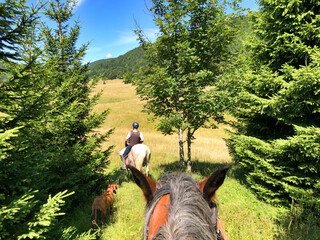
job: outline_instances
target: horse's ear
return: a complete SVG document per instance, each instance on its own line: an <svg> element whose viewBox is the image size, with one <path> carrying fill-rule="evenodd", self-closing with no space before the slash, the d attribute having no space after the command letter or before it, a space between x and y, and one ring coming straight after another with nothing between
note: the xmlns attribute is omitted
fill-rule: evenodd
<svg viewBox="0 0 320 240"><path fill-rule="evenodd" d="M230 167L228 166L226 166L217 170L209 177L201 182L200 182L197 184L203 194L204 199L208 201L210 201L214 195L216 191L223 183L227 172Z"/></svg>
<svg viewBox="0 0 320 240"><path fill-rule="evenodd" d="M132 166L128 165L127 164L127 169L128 167L131 171L135 182L141 189L145 197L148 202L152 199L153 195L153 194L156 190L156 181L155 181L142 173L139 170Z"/></svg>

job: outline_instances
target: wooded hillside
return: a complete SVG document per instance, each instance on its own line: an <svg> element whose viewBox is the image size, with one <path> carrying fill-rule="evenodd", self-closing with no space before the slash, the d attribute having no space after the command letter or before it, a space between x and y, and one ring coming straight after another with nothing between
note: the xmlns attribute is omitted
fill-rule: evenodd
<svg viewBox="0 0 320 240"><path fill-rule="evenodd" d="M144 51L140 46L128 52L127 53L116 58L106 59L99 60L89 64L89 73L88 73L91 78L96 77L103 76L104 79L117 79L115 78L121 79L127 73L133 73L137 71L142 66L146 65L146 61L144 55Z"/></svg>

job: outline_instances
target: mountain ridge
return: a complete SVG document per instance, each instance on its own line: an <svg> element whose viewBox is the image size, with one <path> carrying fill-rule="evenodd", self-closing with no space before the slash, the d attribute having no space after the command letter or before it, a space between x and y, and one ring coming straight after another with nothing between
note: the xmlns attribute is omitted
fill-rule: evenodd
<svg viewBox="0 0 320 240"><path fill-rule="evenodd" d="M115 79L119 78L119 79L123 78L126 73L133 73L137 71L141 67L146 66L146 60L144 56L144 51L141 46L131 50L126 53L115 58L103 59L98 60L93 62L89 64L89 70L88 75L93 78L96 77L101 77L107 79Z"/></svg>

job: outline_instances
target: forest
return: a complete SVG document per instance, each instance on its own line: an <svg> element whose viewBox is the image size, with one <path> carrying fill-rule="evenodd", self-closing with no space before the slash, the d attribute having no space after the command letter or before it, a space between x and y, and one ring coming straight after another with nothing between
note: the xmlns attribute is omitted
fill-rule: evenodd
<svg viewBox="0 0 320 240"><path fill-rule="evenodd" d="M94 78L99 77L105 79L123 79L126 74L132 74L138 71L139 68L145 66L146 64L144 55L144 51L142 47L138 47L116 58L98 60L93 62L89 64L88 74L90 78Z"/></svg>
<svg viewBox="0 0 320 240"><path fill-rule="evenodd" d="M87 64L82 62L89 45L76 46L81 30L79 23L70 21L76 5L75 0L60 0L38 1L36 5L28 5L28 1L5 0L0 2L0 231L0 239L140 239L142 235L144 202L140 190L127 173L119 170L121 163L116 152L123 147L123 140L134 119L140 123L152 152L151 177L156 179L165 171L187 172L199 181L210 175L215 168L228 164L232 167L224 186L218 194L222 220L231 239L317 239L320 235L320 36L320 2L313 0L258 0L260 10L253 12L240 8L237 1L179 0L152 0L151 12L160 31L157 40L150 42L139 27L135 30L141 46L115 59L102 60ZM119 183L114 213L107 219L107 224L96 229L91 228L91 201L106 189L107 183ZM43 19L54 21L49 26ZM117 77L125 80L107 81Z"/></svg>

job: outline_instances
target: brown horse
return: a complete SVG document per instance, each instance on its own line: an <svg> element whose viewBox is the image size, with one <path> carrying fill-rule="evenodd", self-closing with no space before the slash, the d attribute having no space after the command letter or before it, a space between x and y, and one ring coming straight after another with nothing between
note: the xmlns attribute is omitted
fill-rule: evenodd
<svg viewBox="0 0 320 240"><path fill-rule="evenodd" d="M214 200L216 190L223 184L226 174L229 168L228 166L219 169L206 179L198 183L190 176L186 174L175 175L169 174L162 176L157 182L142 173L132 166L128 166L132 173L136 183L141 189L147 202L147 206L145 212L145 221L143 239L187 239L210 240L224 239L221 235L221 230L226 240L227 237L220 220L217 216L217 209Z"/></svg>

